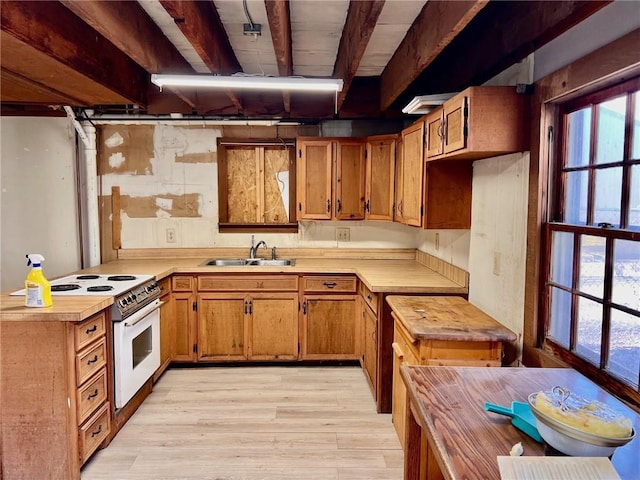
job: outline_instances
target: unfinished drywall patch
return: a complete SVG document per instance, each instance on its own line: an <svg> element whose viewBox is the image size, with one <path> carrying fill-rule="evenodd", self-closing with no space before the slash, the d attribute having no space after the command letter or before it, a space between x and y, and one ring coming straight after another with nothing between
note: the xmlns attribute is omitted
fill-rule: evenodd
<svg viewBox="0 0 640 480"><path fill-rule="evenodd" d="M99 130L98 141L99 169L99 175L111 173L141 175L153 175L153 170L151 160L154 154L153 145L153 135L154 127L150 125L104 125Z"/></svg>
<svg viewBox="0 0 640 480"><path fill-rule="evenodd" d="M200 217L199 208L202 195L191 192L190 194L178 195L166 194L154 196L139 196L121 195L120 200L121 212L131 218L149 218L188 217Z"/></svg>

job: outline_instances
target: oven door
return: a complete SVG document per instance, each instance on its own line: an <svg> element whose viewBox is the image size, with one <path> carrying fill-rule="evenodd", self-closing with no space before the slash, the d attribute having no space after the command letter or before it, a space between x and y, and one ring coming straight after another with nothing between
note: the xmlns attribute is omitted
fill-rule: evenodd
<svg viewBox="0 0 640 480"><path fill-rule="evenodd" d="M156 300L124 320L113 324L115 387L115 408L123 408L127 403L154 373L160 367L160 331L159 312L160 300Z"/></svg>

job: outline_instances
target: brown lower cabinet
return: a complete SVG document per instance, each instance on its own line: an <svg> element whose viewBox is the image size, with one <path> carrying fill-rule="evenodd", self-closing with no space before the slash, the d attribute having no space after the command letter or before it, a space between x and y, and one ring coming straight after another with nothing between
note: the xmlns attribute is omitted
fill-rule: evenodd
<svg viewBox="0 0 640 480"><path fill-rule="evenodd" d="M81 322L49 321L2 321L0 340L2 359L0 366L2 408L0 417L2 425L2 468L0 473L3 478L20 479L49 478L80 479L80 467L110 436L112 412L109 400L110 368L110 315L106 309Z"/></svg>

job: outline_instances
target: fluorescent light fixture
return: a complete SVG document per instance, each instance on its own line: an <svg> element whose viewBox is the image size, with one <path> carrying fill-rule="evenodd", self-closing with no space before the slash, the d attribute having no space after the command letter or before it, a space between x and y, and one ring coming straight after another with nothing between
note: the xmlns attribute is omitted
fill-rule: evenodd
<svg viewBox="0 0 640 480"><path fill-rule="evenodd" d="M343 90L343 79L321 79L298 77L276 77L243 75L231 76L209 75L177 75L151 74L151 82L161 88L166 87L193 87L239 89L270 90L314 91L319 92L338 92Z"/></svg>
<svg viewBox="0 0 640 480"><path fill-rule="evenodd" d="M427 95L414 97L412 101L403 108L402 112L406 114L426 114L438 106L443 104L447 100L454 96L457 92L452 93L448 93L432 95Z"/></svg>

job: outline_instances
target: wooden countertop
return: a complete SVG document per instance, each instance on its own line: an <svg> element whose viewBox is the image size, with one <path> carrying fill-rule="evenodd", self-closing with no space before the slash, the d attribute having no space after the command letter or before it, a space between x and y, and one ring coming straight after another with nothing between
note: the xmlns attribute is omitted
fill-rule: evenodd
<svg viewBox="0 0 640 480"><path fill-rule="evenodd" d="M55 296L51 307L24 307L24 296L11 296L4 294L0 299L0 319L3 321L67 321L76 322L81 321L102 310L109 307L113 304L113 297L109 296Z"/></svg>
<svg viewBox="0 0 640 480"><path fill-rule="evenodd" d="M128 260L119 260L84 270L83 273L151 274L160 279L175 273L192 274L227 274L231 273L254 274L264 273L355 274L374 292L458 294L468 294L467 287L460 285L414 260L397 259L389 260L384 259L316 258L296 258L295 266L279 267L249 266L223 267L211 266L199 266L206 258L160 258L162 259Z"/></svg>
<svg viewBox="0 0 640 480"><path fill-rule="evenodd" d="M271 274L278 273L305 274L356 274L373 292L456 294L467 294L468 288L455 282L414 260L404 259L309 258L296 258L296 265L287 267L268 267L258 266L224 267L200 266L207 258L197 257L189 258L172 258L144 259L122 259L79 271L68 273L127 274L142 274L153 275L159 280L172 274ZM38 309L22 307L23 297L10 297L8 291L0 295L0 318L4 320L39 319L50 319L51 314L60 315L60 320L79 321L94 313L94 309L105 308L113 303L112 297L54 296L54 307Z"/></svg>
<svg viewBox="0 0 640 480"><path fill-rule="evenodd" d="M517 335L502 325L494 319L461 297L449 296L426 297L422 296L402 296L392 295L385 299L398 319L412 336L418 340L492 341L503 341L510 342L517 340Z"/></svg>
<svg viewBox="0 0 640 480"><path fill-rule="evenodd" d="M636 432L640 432L640 415L573 369L519 368L446 367L402 366L401 371L417 422L425 431L430 447L446 480L466 479L471 480L500 479L497 455L507 455L514 444L522 442L525 456L544 456L544 447L512 426L508 417L483 411L485 401L507 406L513 401L526 401L530 393L551 388L556 385L565 386L582 397L604 402L622 414L631 418ZM640 448L640 436L636 434L634 440L616 450L612 457L612 463L622 479L640 479L640 463L637 459Z"/></svg>

